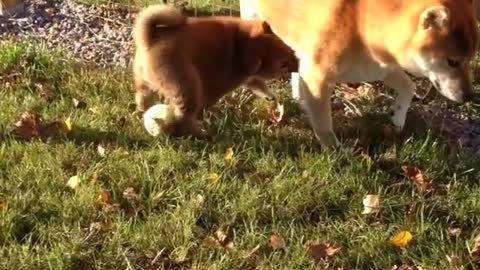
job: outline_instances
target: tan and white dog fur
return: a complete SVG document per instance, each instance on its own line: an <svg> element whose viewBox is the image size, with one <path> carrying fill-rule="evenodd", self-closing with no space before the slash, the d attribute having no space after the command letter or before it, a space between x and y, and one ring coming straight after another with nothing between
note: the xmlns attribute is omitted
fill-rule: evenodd
<svg viewBox="0 0 480 270"><path fill-rule="evenodd" d="M441 94L453 101L464 102L472 98L473 92L469 74L469 65L477 49L479 39L473 0L420 0L416 1L390 0L251 0L250 4L260 17L268 22L276 34L295 51L300 60L299 98L316 136L324 147L338 146L339 142L334 134L331 113L331 98L333 84L343 82L382 81L397 92L398 96L394 102L392 120L398 131L403 129L406 117L416 86L406 73L429 78Z"/></svg>

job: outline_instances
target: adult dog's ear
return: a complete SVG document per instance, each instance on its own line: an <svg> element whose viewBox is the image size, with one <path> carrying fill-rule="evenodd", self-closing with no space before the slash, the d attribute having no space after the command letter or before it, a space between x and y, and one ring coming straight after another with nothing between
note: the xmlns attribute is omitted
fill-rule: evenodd
<svg viewBox="0 0 480 270"><path fill-rule="evenodd" d="M273 32L270 25L265 21L262 22L262 27L265 34L273 34Z"/></svg>

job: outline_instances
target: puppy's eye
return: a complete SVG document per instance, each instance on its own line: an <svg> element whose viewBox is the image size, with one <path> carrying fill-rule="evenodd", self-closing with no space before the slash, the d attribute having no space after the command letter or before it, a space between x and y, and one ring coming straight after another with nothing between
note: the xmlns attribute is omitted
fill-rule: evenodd
<svg viewBox="0 0 480 270"><path fill-rule="evenodd" d="M458 68L461 64L461 62L460 61L449 58L448 57L447 62L449 66L449 67L454 68Z"/></svg>
<svg viewBox="0 0 480 270"><path fill-rule="evenodd" d="M286 62L282 62L280 67L283 69L287 69L288 67L288 63Z"/></svg>

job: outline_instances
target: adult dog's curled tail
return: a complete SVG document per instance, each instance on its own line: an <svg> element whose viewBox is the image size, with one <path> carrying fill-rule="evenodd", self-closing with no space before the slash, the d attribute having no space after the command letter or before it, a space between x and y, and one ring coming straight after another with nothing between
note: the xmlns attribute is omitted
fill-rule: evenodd
<svg viewBox="0 0 480 270"><path fill-rule="evenodd" d="M150 47L154 41L156 32L161 29L165 29L179 27L185 24L187 17L181 13L178 9L167 5L153 5L146 8L139 13L134 25L133 32L133 36L135 44L145 47Z"/></svg>

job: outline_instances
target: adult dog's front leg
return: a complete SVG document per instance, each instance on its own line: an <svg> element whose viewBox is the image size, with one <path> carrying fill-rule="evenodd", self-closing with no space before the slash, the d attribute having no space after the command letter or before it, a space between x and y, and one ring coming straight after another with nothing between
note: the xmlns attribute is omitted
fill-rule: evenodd
<svg viewBox="0 0 480 270"><path fill-rule="evenodd" d="M331 111L331 96L333 88L326 79L325 74L313 69L311 64L301 60L298 85L299 93L299 101L305 111L316 136L323 148L333 148L339 146L340 144L334 133L333 129Z"/></svg>
<svg viewBox="0 0 480 270"><path fill-rule="evenodd" d="M397 132L403 130L405 124L406 118L407 113L411 103L415 90L416 86L414 82L409 78L407 74L402 71L398 70L386 76L384 80L385 84L395 90L397 94L392 110L392 114L391 119L394 125Z"/></svg>

